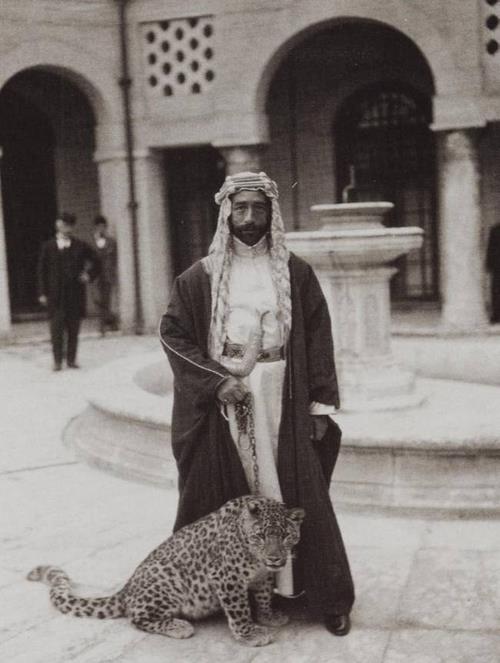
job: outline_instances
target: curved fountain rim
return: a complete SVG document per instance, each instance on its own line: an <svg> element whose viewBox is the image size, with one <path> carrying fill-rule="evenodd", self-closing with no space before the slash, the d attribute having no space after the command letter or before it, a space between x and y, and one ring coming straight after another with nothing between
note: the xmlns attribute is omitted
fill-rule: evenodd
<svg viewBox="0 0 500 663"><path fill-rule="evenodd" d="M375 212L384 212L389 211L394 208L394 203L387 201L375 201L373 202L362 202L340 203L321 203L310 206L311 211L316 212L332 212L339 215L349 211L353 215L357 213L361 214L365 214L370 211Z"/></svg>
<svg viewBox="0 0 500 663"><path fill-rule="evenodd" d="M436 408L435 401L446 399L450 387L465 401L465 391L469 395L472 388L476 393L475 398L485 403L486 410L490 413L494 387L475 383L459 382L454 379L430 378L418 377L418 381L426 391L433 394L433 400L427 399L420 408L398 411L393 410L354 412L340 410L335 417L344 429L344 447L362 446L368 449L376 447L391 448L396 442L407 451L430 451L440 454L447 451L464 455L473 455L481 451L494 455L500 455L500 438L487 416L481 429L459 423L451 441L443 442L441 431L443 417L434 416ZM160 429L170 429L173 392L161 396L145 391L135 383L134 376L140 367L167 362L161 349L118 359L92 371L92 379L85 391L86 399L90 405L116 418ZM401 418L406 422L402 428L414 431L406 440L398 425L392 430L394 417ZM430 426L431 431L416 425L423 417L423 413L437 422ZM439 435L434 431L436 425ZM366 430L372 431L367 436ZM378 431L385 430L383 435Z"/></svg>
<svg viewBox="0 0 500 663"><path fill-rule="evenodd" d="M128 357L115 360L93 371L93 378L92 383L86 390L85 397L90 406L115 418L160 429L170 429L173 392L161 395L146 391L135 382L134 377L138 370L151 365L167 361L161 350L155 350Z"/></svg>
<svg viewBox="0 0 500 663"><path fill-rule="evenodd" d="M382 228L339 229L325 229L297 231L286 232L286 239L314 239L319 240L340 238L338 239L361 238L378 238L382 239L406 237L419 237L424 234L424 230L417 226L410 226L412 227Z"/></svg>

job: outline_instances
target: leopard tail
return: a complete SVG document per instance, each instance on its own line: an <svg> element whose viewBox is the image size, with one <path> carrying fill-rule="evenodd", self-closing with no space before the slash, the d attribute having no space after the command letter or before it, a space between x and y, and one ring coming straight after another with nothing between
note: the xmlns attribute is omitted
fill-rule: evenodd
<svg viewBox="0 0 500 663"><path fill-rule="evenodd" d="M27 576L27 580L43 582L50 586L50 598L52 603L60 612L80 617L95 617L101 619L107 618L111 619L125 616L125 609L122 599L122 590L108 597L80 598L73 593L69 576L60 568L53 566L36 566Z"/></svg>

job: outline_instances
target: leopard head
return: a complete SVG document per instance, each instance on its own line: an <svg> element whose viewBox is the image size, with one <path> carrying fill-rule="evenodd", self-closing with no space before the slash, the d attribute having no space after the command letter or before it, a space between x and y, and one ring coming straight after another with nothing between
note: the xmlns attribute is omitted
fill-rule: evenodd
<svg viewBox="0 0 500 663"><path fill-rule="evenodd" d="M305 516L305 511L300 508L289 509L282 503L270 499L251 496L245 499L241 522L241 530L249 550L258 561L270 571L277 571L284 566L293 548L300 541L300 526Z"/></svg>

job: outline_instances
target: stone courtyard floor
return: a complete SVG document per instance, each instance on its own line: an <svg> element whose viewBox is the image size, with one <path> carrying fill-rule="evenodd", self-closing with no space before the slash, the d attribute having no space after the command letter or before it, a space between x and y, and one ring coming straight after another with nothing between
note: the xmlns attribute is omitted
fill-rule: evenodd
<svg viewBox="0 0 500 663"><path fill-rule="evenodd" d="M357 599L353 613L353 629L347 638L335 638L297 609L293 611L291 624L276 631L274 642L265 648L250 649L233 641L222 616L199 623L191 640L178 641L137 631L124 620L102 621L60 615L49 603L47 586L27 582L24 575L36 564L49 563L64 566L83 594L105 594L119 587L145 555L171 532L176 502L176 491L128 482L84 465L60 440L67 423L84 409L83 389L93 382L93 369L109 361L158 347L155 337L109 337L102 340L90 332L82 341L80 351L81 370L52 373L48 343L24 343L0 348L0 662L5 663L211 663L229 661L239 663L284 661L298 663L500 663L500 517L487 520L422 519L384 514L338 513L356 583Z"/></svg>

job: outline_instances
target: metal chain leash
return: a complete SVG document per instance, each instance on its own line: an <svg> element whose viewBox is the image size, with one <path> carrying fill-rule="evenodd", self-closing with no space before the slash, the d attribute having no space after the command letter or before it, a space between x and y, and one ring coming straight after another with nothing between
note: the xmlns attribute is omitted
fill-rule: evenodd
<svg viewBox="0 0 500 663"><path fill-rule="evenodd" d="M238 444L241 448L245 448L241 442L243 436L247 437L252 459L252 465L254 480L254 494L258 495L260 491L259 469L258 464L256 447L253 399L252 394L248 391L243 400L235 403L235 413L238 431Z"/></svg>

